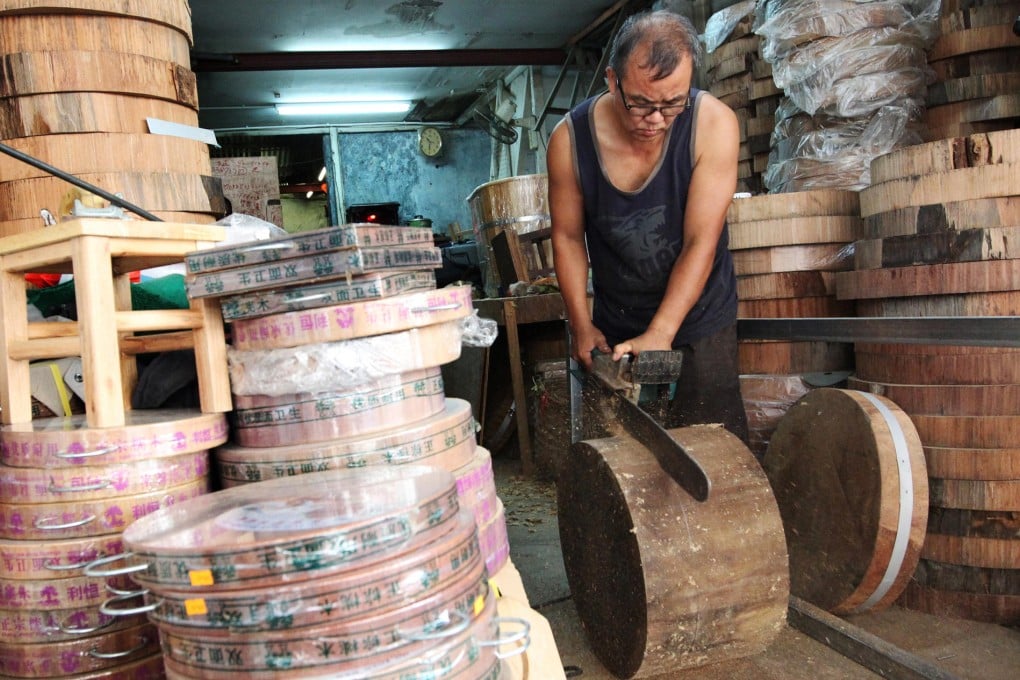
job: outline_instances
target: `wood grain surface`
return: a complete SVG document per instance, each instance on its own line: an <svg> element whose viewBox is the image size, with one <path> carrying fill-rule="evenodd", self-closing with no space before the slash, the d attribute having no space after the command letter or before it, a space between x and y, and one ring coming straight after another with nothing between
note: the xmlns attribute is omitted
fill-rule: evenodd
<svg viewBox="0 0 1020 680"><path fill-rule="evenodd" d="M1020 183L1020 164L997 164L955 170L875 183L860 191L861 213L863 217L911 206L922 206L935 203L1014 196Z"/></svg>
<svg viewBox="0 0 1020 680"><path fill-rule="evenodd" d="M856 373L861 380L890 383L941 385L1001 385L1020 384L1020 355L1017 351L1006 353L939 355L912 354L899 352L893 347L891 351L881 352L863 351L859 346L854 354Z"/></svg>
<svg viewBox="0 0 1020 680"><path fill-rule="evenodd" d="M795 217L734 223L729 226L730 242L729 246L731 250L804 244L839 243L847 243L859 238L861 231L861 220L856 216L815 216L813 217Z"/></svg>
<svg viewBox="0 0 1020 680"><path fill-rule="evenodd" d="M566 570L577 609L592 648L607 669L619 677L660 673L755 654L772 641L784 624L788 587L785 545L780 517L763 471L745 446L719 426L698 426L668 431L687 450L694 451L713 483L710 498L699 504L665 473L653 454L628 436L583 441L573 446L570 465L561 472L558 485L559 526Z"/></svg>
<svg viewBox="0 0 1020 680"><path fill-rule="evenodd" d="M792 341L771 341L741 340L738 345L739 368L742 374L776 374L783 375L844 370L852 368L854 360L853 349L851 343Z"/></svg>
<svg viewBox="0 0 1020 680"><path fill-rule="evenodd" d="M834 189L820 189L810 191L776 194L770 194L734 199L728 211L728 220L731 224L751 221L820 216L854 216L859 214L859 204L857 192Z"/></svg>
<svg viewBox="0 0 1020 680"><path fill-rule="evenodd" d="M140 18L176 28L187 35L190 41L192 36L191 23L191 12L187 0L4 0L2 14L27 15L44 12L58 14L95 14L121 16Z"/></svg>
<svg viewBox="0 0 1020 680"><path fill-rule="evenodd" d="M733 253L734 266L737 276L799 271L839 271L851 268L853 259L852 248L842 244L822 244L820 245L802 245L759 248L737 251Z"/></svg>
<svg viewBox="0 0 1020 680"><path fill-rule="evenodd" d="M905 147L877 157L871 162L871 173L872 183L880 183L906 177L931 174L972 167L1020 162L1020 130L1007 130L958 138L946 139Z"/></svg>
<svg viewBox="0 0 1020 680"><path fill-rule="evenodd" d="M900 298L857 300L856 304L858 316L903 316L909 317L926 316L1015 316L1020 314L1020 292L1005 292L941 295L919 296Z"/></svg>
<svg viewBox="0 0 1020 680"><path fill-rule="evenodd" d="M887 606L896 600L909 580L919 557L927 523L928 488L921 442L908 416L891 401L851 390L819 388L800 398L779 422L762 463L775 494L783 519L790 556L791 593L837 615Z"/></svg>
<svg viewBox="0 0 1020 680"><path fill-rule="evenodd" d="M1020 415L1020 384L994 385L903 384L894 384L868 381L852 376L847 383L850 388L884 396L894 402L910 415L973 416L1007 416Z"/></svg>
<svg viewBox="0 0 1020 680"><path fill-rule="evenodd" d="M1003 197L933 203L922 206L912 206L875 214L864 219L864 238L869 239L932 233L944 231L979 229L1020 226L1020 195Z"/></svg>
<svg viewBox="0 0 1020 680"><path fill-rule="evenodd" d="M925 454L930 477L952 480L985 480L1014 481L1020 479L1020 448L973 448L925 446Z"/></svg>
<svg viewBox="0 0 1020 680"><path fill-rule="evenodd" d="M855 269L861 270L902 267L916 265L930 265L954 262L973 262L993 260L1011 260L1020 258L1020 227L993 227L985 229L971 229L960 231L946 231L927 234L912 234L876 239L855 241L854 258Z"/></svg>
<svg viewBox="0 0 1020 680"><path fill-rule="evenodd" d="M185 68L190 68L190 41L187 33L137 17L90 14L64 14L49 13L22 15L0 14L0 43L5 54L52 50L55 44L68 49L138 55L179 64Z"/></svg>
<svg viewBox="0 0 1020 680"><path fill-rule="evenodd" d="M23 137L76 133L112 133L149 134L146 118L154 118L184 125L198 126L197 110L179 103L143 96L97 92L58 92L37 95L20 94L0 100L0 137L8 140Z"/></svg>
<svg viewBox="0 0 1020 680"><path fill-rule="evenodd" d="M737 292L739 300L757 300L806 296L823 296L835 294L835 280L833 272L801 271L799 272L783 272L779 273L741 276L737 278Z"/></svg>
<svg viewBox="0 0 1020 680"><path fill-rule="evenodd" d="M855 310L853 302L849 300L839 300L833 296L817 296L813 297L781 298L766 300L738 300L738 318L799 318L822 317L843 317L854 316Z"/></svg>
<svg viewBox="0 0 1020 680"><path fill-rule="evenodd" d="M1010 259L971 262L936 264L840 272L836 274L836 297L841 300L857 300L875 298L897 298L917 296L932 296L1020 291L1020 260Z"/></svg>

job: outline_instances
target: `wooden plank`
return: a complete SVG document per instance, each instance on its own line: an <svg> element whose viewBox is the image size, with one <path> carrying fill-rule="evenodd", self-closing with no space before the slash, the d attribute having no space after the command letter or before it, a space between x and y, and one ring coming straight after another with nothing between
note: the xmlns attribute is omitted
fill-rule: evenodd
<svg viewBox="0 0 1020 680"><path fill-rule="evenodd" d="M208 145L203 142L174 136L120 133L47 135L10 140L6 145L76 176L91 173L120 171L143 172L167 172L204 175L212 175ZM4 154L0 159L0 175L5 182L51 176L50 174Z"/></svg>
<svg viewBox="0 0 1020 680"><path fill-rule="evenodd" d="M1020 164L1000 164L961 169L909 178L898 179L871 185L860 191L861 215L865 217L879 213L911 206L919 206L942 202L951 202L985 198L1006 197L1020 194Z"/></svg>
<svg viewBox="0 0 1020 680"><path fill-rule="evenodd" d="M941 125L929 125L923 132L926 141L998 131L1020 127L1020 116L1011 118L997 119L989 121L980 121Z"/></svg>
<svg viewBox="0 0 1020 680"><path fill-rule="evenodd" d="M220 218L221 214L212 213L161 211L151 211L156 216L167 222L207 225L214 223ZM0 221L0 238L14 235L31 233L45 229L41 217L39 217ZM130 221L141 221L134 218L129 216Z"/></svg>
<svg viewBox="0 0 1020 680"><path fill-rule="evenodd" d="M984 52L957 56L931 62L928 64L935 74L937 79L945 81L973 76L1009 73L1017 71L1015 51L1007 49L1001 49Z"/></svg>
<svg viewBox="0 0 1020 680"><path fill-rule="evenodd" d="M941 140L905 147L873 159L870 166L872 183L877 184L902 178L939 173L958 169L1020 162L1020 130L1008 130Z"/></svg>
<svg viewBox="0 0 1020 680"><path fill-rule="evenodd" d="M78 175L81 180L115 193L123 193L125 199L148 210L224 213L225 209L219 178L194 174L127 172L91 173ZM56 215L70 185L58 178L36 178L24 180L0 183L0 220L19 219L37 216L41 208L48 208Z"/></svg>
<svg viewBox="0 0 1020 680"><path fill-rule="evenodd" d="M1000 120L1010 120L1020 116L1020 94L1011 93L996 96L928 107L922 116L921 122L928 127L939 128L954 124Z"/></svg>
<svg viewBox="0 0 1020 680"><path fill-rule="evenodd" d="M975 99L986 98L1004 94L1015 93L1020 87L1020 72L1011 72L972 76L942 81L929 86L927 96L928 105L933 106Z"/></svg>
<svg viewBox="0 0 1020 680"><path fill-rule="evenodd" d="M962 231L974 229L1006 228L1020 226L1020 195L960 201L938 202L921 206L912 206L878 213L864 218L864 238L869 239L926 234L948 231Z"/></svg>
<svg viewBox="0 0 1020 680"><path fill-rule="evenodd" d="M835 295L834 274L830 272L803 271L799 272L785 272L737 277L737 297L742 300L755 300L779 298L792 298L804 296L816 296Z"/></svg>
<svg viewBox="0 0 1020 680"><path fill-rule="evenodd" d="M6 77L0 81L0 97L61 92L109 92L152 97L182 104L197 109L198 103L195 73L175 63L131 54L66 50L46 52L12 53L0 56L0 65Z"/></svg>
<svg viewBox="0 0 1020 680"><path fill-rule="evenodd" d="M998 569L1011 569L1020 563L1020 540L997 539L967 536L951 536L929 532L921 555L927 559L974 567Z"/></svg>
<svg viewBox="0 0 1020 680"><path fill-rule="evenodd" d="M1020 448L973 448L924 446L927 467L930 476L944 479L977 480L1002 480L1015 481L1020 478Z"/></svg>
<svg viewBox="0 0 1020 680"><path fill-rule="evenodd" d="M22 137L76 133L117 133L148 134L147 118L154 118L184 125L198 126L197 110L179 103L147 97L96 92L63 92L37 95L16 96L0 100L0 137L9 140Z"/></svg>
<svg viewBox="0 0 1020 680"><path fill-rule="evenodd" d="M948 8L952 5L943 2L939 20L940 34L945 34L973 28L1010 24L1016 19L1017 10L1011 0L1001 0L999 4L993 4L985 6L973 6L953 10Z"/></svg>
<svg viewBox="0 0 1020 680"><path fill-rule="evenodd" d="M858 192L833 189L819 189L810 191L765 195L734 199L727 213L728 223L734 223L783 218L821 216L857 216L860 209Z"/></svg>
<svg viewBox="0 0 1020 680"><path fill-rule="evenodd" d="M55 45L69 49L142 55L149 58L176 63L185 68L190 68L190 42L187 33L138 18L111 15L79 14L43 14L21 15L0 14L0 40L4 53L22 53L53 50Z"/></svg>
<svg viewBox="0 0 1020 680"><path fill-rule="evenodd" d="M997 292L1020 291L1020 260L992 260L986 261L938 264L841 272L836 274L836 297L842 300Z"/></svg>
<svg viewBox="0 0 1020 680"><path fill-rule="evenodd" d="M929 481L929 491L932 504L943 508L1000 511L1020 511L1020 480L977 480L941 479L933 476ZM1020 569L1016 572L1020 576ZM1020 595L1020 590L1016 594Z"/></svg>
<svg viewBox="0 0 1020 680"><path fill-rule="evenodd" d="M738 317L743 318L802 318L855 316L854 302L850 301L841 301L832 296L813 296L815 297L782 298L763 300L738 300Z"/></svg>
<svg viewBox="0 0 1020 680"><path fill-rule="evenodd" d="M856 374L860 379L885 383L966 385L1020 384L1020 353L1011 353L948 355L899 354L895 348L887 352L873 352L863 351L858 346L855 356Z"/></svg>
<svg viewBox="0 0 1020 680"><path fill-rule="evenodd" d="M852 367L854 360L851 343L767 341L745 341L739 341L738 348L739 365L741 374L762 374L785 375L847 370Z"/></svg>
<svg viewBox="0 0 1020 680"><path fill-rule="evenodd" d="M885 678L892 680L957 680L957 676L860 628L826 612L799 598L791 597L788 618L790 625Z"/></svg>
<svg viewBox="0 0 1020 680"><path fill-rule="evenodd" d="M861 228L861 219L854 216L816 216L814 217L792 217L777 219L733 223L729 225L730 240L729 244L730 250L805 244L840 243L850 243L860 236Z"/></svg>
<svg viewBox="0 0 1020 680"><path fill-rule="evenodd" d="M990 385L906 384L897 384L869 381L851 376L848 380L848 387L886 397L911 414L958 416L996 416L1020 414L1020 384ZM933 380L928 376L917 376L922 380Z"/></svg>
<svg viewBox="0 0 1020 680"><path fill-rule="evenodd" d="M905 607L943 617L953 617L998 624L1013 625L1020 620L1020 596L1016 595L989 594L942 590L926 587L918 583L911 583L905 591L900 603Z"/></svg>
<svg viewBox="0 0 1020 680"><path fill-rule="evenodd" d="M824 244L820 245L800 245L750 249L733 252L734 264L737 276L797 271L837 271L849 268L852 264L852 248L839 244Z"/></svg>
<svg viewBox="0 0 1020 680"><path fill-rule="evenodd" d="M1012 27L1006 23L997 25L985 26L944 34L937 39L928 52L928 61L935 61L963 54L995 49L1010 48L1015 46L1016 38L1012 31Z"/></svg>
<svg viewBox="0 0 1020 680"><path fill-rule="evenodd" d="M856 302L858 316L896 317L959 316L1020 316L1020 293L1012 292L922 296L888 299L864 299Z"/></svg>
<svg viewBox="0 0 1020 680"><path fill-rule="evenodd" d="M190 6L186 0L3 0L0 10L0 14L21 15L39 13L94 14L133 17L139 18L173 27L186 35L192 43L192 27Z"/></svg>
<svg viewBox="0 0 1020 680"><path fill-rule="evenodd" d="M1020 227L973 229L961 231L948 231L925 234L912 234L881 239L858 240L855 244L854 263L857 270L900 267L914 265L930 265L951 262L970 262L1015 259L1020 258Z"/></svg>
<svg viewBox="0 0 1020 680"><path fill-rule="evenodd" d="M911 417L925 446L956 448L1008 448L1014 446L1016 442L1015 434L1020 424L1020 415L1002 416L943 416L918 414Z"/></svg>

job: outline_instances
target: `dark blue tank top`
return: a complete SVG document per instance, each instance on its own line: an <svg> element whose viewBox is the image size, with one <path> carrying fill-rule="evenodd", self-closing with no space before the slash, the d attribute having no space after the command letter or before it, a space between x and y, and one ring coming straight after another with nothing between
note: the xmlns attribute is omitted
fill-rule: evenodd
<svg viewBox="0 0 1020 680"><path fill-rule="evenodd" d="M693 165L693 127L700 91L692 88L690 96L695 103L675 120L668 133L660 162L643 186L631 193L614 188L604 172L594 136L593 105L597 97L584 101L568 114L578 176L584 200L585 233L594 289L593 321L612 345L644 333L659 306L673 266L682 249L684 217ZM736 283L732 259L728 247L728 227L724 225L710 274L700 298L689 312L673 341L674 348L714 334L735 321L737 312Z"/></svg>

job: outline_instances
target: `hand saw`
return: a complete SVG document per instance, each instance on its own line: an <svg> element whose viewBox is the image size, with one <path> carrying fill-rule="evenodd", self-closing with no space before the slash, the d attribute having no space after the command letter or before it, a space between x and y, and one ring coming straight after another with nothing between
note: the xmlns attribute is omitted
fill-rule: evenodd
<svg viewBox="0 0 1020 680"><path fill-rule="evenodd" d="M699 463L650 415L639 406L641 386L675 383L680 374L682 355L680 351L648 351L613 362L610 355L595 351L593 355L592 369L588 372L582 371L573 358L569 360L571 428L571 443L608 436L614 424L621 426L628 434L651 451L663 469L696 500L705 501L709 497L711 482Z"/></svg>

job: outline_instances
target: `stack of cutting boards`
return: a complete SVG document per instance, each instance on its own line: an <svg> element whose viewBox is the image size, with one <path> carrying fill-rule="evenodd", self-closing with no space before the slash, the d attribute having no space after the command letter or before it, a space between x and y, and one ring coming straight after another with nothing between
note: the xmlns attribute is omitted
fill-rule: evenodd
<svg viewBox="0 0 1020 680"><path fill-rule="evenodd" d="M976 133L1020 127L1020 38L1012 32L1018 12L1017 4L1009 0L986 0L978 4L967 0L944 0L941 7L940 36L928 52L929 66L934 70L937 81L929 87L927 102L928 107L923 120L929 139L933 140Z"/></svg>
<svg viewBox="0 0 1020 680"><path fill-rule="evenodd" d="M856 375L849 386L888 397L910 416L924 445L931 497L928 530L918 567L901 603L934 613L1012 624L1020 620L1020 589L1017 585L1020 550L1016 519L1020 506L1020 452L1015 435L1020 425L1020 349L1001 347L856 343ZM872 162L873 184L859 194L867 238L856 244L855 270L836 274L836 296L843 301L855 300L859 317L941 317L1014 316L1020 313L1020 263L1016 240L1020 232L1020 129L939 140L899 150Z"/></svg>
<svg viewBox="0 0 1020 680"><path fill-rule="evenodd" d="M724 15L734 18L742 11L743 15L723 43L706 56L705 88L729 106L737 115L740 132L737 191L755 194L765 191L762 174L767 168L771 134L775 124L775 114L783 93L774 83L770 64L761 57L758 36L752 33L754 2L740 2L716 12L709 20L711 22Z"/></svg>
<svg viewBox="0 0 1020 680"><path fill-rule="evenodd" d="M734 200L728 212L730 242L737 278L740 318L789 318L853 316L853 306L835 298L834 272L852 267L852 244L860 233L858 194L854 192L822 189L788 194L769 194ZM752 449L760 458L779 419L810 387L804 380L805 374L837 373L852 368L852 350L848 343L745 340L739 343L741 386L749 422Z"/></svg>
<svg viewBox="0 0 1020 680"><path fill-rule="evenodd" d="M0 56L4 70L0 82L0 142L110 192L166 220L191 223L212 223L224 208L220 182L213 177L206 143L181 137L150 134L147 118L196 127L198 102L195 75L190 69L191 17L187 0L55 0L44 4L31 0L3 0L0 4ZM82 191L42 170L6 155L0 155L0 237L42 228L40 210L45 209L58 217L69 212Z"/></svg>
<svg viewBox="0 0 1020 680"><path fill-rule="evenodd" d="M442 261L430 228L359 223L342 225L254 242L196 251L185 258L188 296L218 299L231 333L228 354L233 401L231 445L217 448L215 456L223 486L236 486L317 471L422 464L442 468L455 476L461 506L474 511L480 548L491 574L509 560L504 510L496 494L490 451L476 445L475 426L468 401L446 398L440 367L459 358L464 332L463 321L474 313L470 285L437 288L433 271Z"/></svg>

